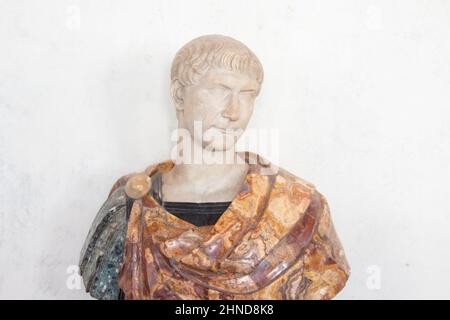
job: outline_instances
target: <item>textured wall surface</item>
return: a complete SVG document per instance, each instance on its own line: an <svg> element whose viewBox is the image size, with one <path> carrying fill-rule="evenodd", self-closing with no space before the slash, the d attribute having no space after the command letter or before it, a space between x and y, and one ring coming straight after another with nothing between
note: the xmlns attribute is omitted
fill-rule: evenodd
<svg viewBox="0 0 450 320"><path fill-rule="evenodd" d="M59 0L33 1L3 0L0 6L0 298L89 299L74 274L82 244L92 221L115 180L123 174L140 170L151 163L169 158L171 130L175 127L175 113L169 99L169 67L176 50L187 41L202 34L220 33L232 36L246 43L259 57L265 69L265 80L251 123L252 128L276 129L279 133L279 164L288 170L314 183L329 200L335 225L352 268L350 280L338 298L449 298L450 270L450 211L448 183L450 174L450 1L434 0L273 1L269 2L233 0L225 1L115 1Z"/></svg>

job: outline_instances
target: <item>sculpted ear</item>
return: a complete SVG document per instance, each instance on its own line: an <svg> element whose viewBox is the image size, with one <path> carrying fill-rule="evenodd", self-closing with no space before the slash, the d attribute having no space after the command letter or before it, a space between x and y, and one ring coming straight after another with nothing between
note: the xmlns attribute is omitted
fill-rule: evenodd
<svg viewBox="0 0 450 320"><path fill-rule="evenodd" d="M177 110L180 111L183 109L183 105L184 99L183 100L184 94L184 87L178 80L174 80L171 84L171 96L174 104Z"/></svg>

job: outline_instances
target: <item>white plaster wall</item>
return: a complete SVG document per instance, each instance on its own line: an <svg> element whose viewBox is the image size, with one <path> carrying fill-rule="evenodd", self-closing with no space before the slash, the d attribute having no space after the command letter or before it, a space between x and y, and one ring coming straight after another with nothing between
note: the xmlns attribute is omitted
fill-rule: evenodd
<svg viewBox="0 0 450 320"><path fill-rule="evenodd" d="M202 34L220 33L232 36L246 43L259 57L265 68L265 83L251 123L251 127L279 129L280 165L313 183L328 197L336 227L352 267L351 279L338 297L351 299L450 298L450 231L449 181L450 177L450 1L362 0L259 1L255 0L199 1L52 0L38 1L2 0L0 4L0 298L88 299L84 291L67 285L69 267L77 264L80 249L92 221L115 179L123 174L140 170L149 164L169 157L171 131L175 126L175 115L168 96L170 63L177 49L187 41Z"/></svg>

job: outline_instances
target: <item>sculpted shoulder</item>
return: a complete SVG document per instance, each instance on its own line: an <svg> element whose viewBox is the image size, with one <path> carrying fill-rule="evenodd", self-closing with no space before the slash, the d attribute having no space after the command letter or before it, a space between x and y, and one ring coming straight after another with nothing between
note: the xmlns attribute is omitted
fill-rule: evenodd
<svg viewBox="0 0 450 320"><path fill-rule="evenodd" d="M118 284L118 277L122 264L125 238L128 222L128 212L133 200L126 194L125 189L127 183L133 174L129 174L121 177L114 183L107 197L94 218L80 254L80 259L79 263L80 271L86 290L93 297L97 299L108 300L118 299L120 295L120 290Z"/></svg>

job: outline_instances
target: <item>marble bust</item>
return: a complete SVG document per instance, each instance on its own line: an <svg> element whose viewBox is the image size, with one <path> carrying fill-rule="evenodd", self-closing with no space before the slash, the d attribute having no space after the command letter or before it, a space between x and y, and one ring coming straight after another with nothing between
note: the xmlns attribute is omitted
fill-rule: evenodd
<svg viewBox="0 0 450 320"><path fill-rule="evenodd" d="M327 200L312 184L250 152L236 152L235 145L247 126L263 81L263 68L257 57L247 46L232 38L220 35L208 35L194 39L180 49L173 60L171 71L171 95L176 111L179 129L181 133L175 159L150 165L143 170L125 175L117 180L94 220L81 252L80 271L87 291L96 299L330 299L343 288L351 272L342 247L334 229Z"/></svg>

